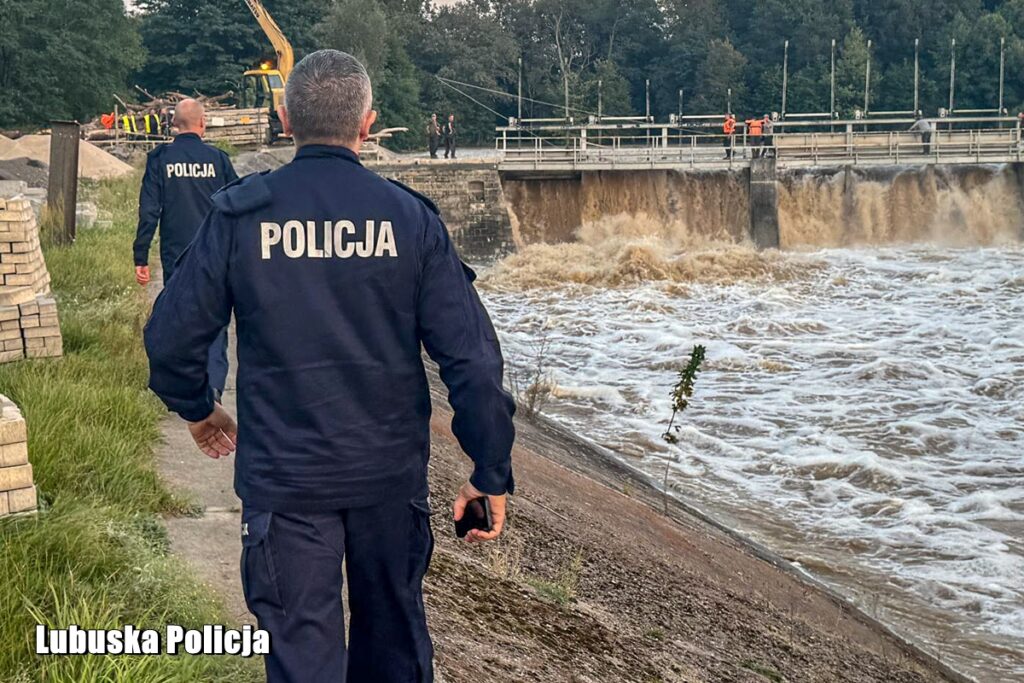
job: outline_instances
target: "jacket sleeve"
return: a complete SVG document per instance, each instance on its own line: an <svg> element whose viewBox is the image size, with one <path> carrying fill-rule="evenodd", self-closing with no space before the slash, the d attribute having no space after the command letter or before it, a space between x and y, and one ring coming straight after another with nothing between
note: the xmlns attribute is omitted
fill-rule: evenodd
<svg viewBox="0 0 1024 683"><path fill-rule="evenodd" d="M222 152L223 156L224 170L224 184L227 185L236 181L239 176L234 168L229 156L225 153Z"/></svg>
<svg viewBox="0 0 1024 683"><path fill-rule="evenodd" d="M214 211L205 219L194 240L178 261L174 275L158 298L144 332L144 338L150 366L150 387L171 411L192 422L204 419L214 410L214 395L207 376L208 349L217 335L230 321L233 300L228 281L228 266L233 234L223 215Z"/></svg>
<svg viewBox="0 0 1024 683"><path fill-rule="evenodd" d="M515 402L503 387L503 359L495 331L472 283L473 272L461 263L445 227L438 217L431 213L424 246L422 271L417 306L418 331L427 353L440 365L440 375L449 392L449 400L454 412L452 429L462 448L476 465L469 481L482 492L491 495L500 495L514 490L511 462L511 452L515 436L513 420Z"/></svg>
<svg viewBox="0 0 1024 683"><path fill-rule="evenodd" d="M158 154L150 154L147 160L146 168L142 183L139 201L139 218L136 237L133 248L135 266L148 265L149 251L161 213L162 199L162 180L160 174Z"/></svg>

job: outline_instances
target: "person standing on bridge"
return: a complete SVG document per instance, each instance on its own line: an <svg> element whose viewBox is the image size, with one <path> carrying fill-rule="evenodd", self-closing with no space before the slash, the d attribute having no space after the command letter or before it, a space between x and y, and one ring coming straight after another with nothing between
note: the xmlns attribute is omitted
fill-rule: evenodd
<svg viewBox="0 0 1024 683"><path fill-rule="evenodd" d="M165 286L173 275L178 259L192 241L204 218L213 206L211 195L238 178L228 155L222 151L201 141L206 129L204 106L196 100L189 98L181 101L175 106L172 124L178 132L172 143L159 145L149 153L139 199L139 219L134 247L135 278L140 285L146 286L152 278L148 261L151 244L159 223L160 235L160 255ZM207 365L211 385L218 401L225 388L228 371L228 341L226 324L209 347Z"/></svg>
<svg viewBox="0 0 1024 683"><path fill-rule="evenodd" d="M431 115L431 118L427 125L426 131L428 142L429 155L431 159L436 159L441 137L441 129L437 119L437 113Z"/></svg>
<svg viewBox="0 0 1024 683"><path fill-rule="evenodd" d="M774 147L774 122L769 114L765 114L762 121L762 135L763 153L765 157L775 157L776 153Z"/></svg>
<svg viewBox="0 0 1024 683"><path fill-rule="evenodd" d="M930 154L932 134L934 130L934 124L928 119L922 116L909 128L910 132L919 132L921 136L923 154L927 155Z"/></svg>
<svg viewBox="0 0 1024 683"><path fill-rule="evenodd" d="M745 126L747 134L747 143L751 148L751 158L756 158L760 157L762 150L762 119L756 117L745 121Z"/></svg>
<svg viewBox="0 0 1024 683"><path fill-rule="evenodd" d="M495 331L473 285L474 272L462 263L435 205L427 198L360 165L359 152L376 118L368 72L353 56L334 50L321 50L304 57L291 72L279 112L284 131L298 147L293 161L270 173L251 175L214 195L214 206L157 303L144 332L154 393L186 420L199 449L214 459L237 450L235 489L242 502L242 584L248 607L271 636L272 650L264 660L269 683L431 683L433 650L424 613L422 583L433 549L428 497L431 397L421 349L438 362L453 410L452 432L474 463L473 473L456 494L452 516L461 520L468 504L486 496L492 515L492 530L470 530L468 540L487 541L501 534L512 477L515 402L503 387L503 359ZM202 361L205 350L234 311L238 325L239 425L213 397ZM350 614L347 652L342 598L343 562Z"/></svg>
<svg viewBox="0 0 1024 683"><path fill-rule="evenodd" d="M736 117L731 113L727 114L723 127L724 138L723 143L726 151L725 156L726 159L732 159L733 155L735 130L736 130Z"/></svg>
<svg viewBox="0 0 1024 683"><path fill-rule="evenodd" d="M456 136L455 119L454 114L449 114L448 120L445 124L443 133L444 137L445 153L445 159L449 158L454 159L456 155Z"/></svg>

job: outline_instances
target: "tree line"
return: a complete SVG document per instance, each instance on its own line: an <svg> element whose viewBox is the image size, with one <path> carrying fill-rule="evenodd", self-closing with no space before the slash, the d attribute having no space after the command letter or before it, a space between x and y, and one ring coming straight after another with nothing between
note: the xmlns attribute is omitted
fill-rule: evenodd
<svg viewBox="0 0 1024 683"><path fill-rule="evenodd" d="M1015 113L1024 103L1024 0L470 0L442 6L423 0L263 0L295 48L297 57L328 46L357 54L370 70L382 125L410 128L394 140L401 148L421 145L428 114L457 114L464 143L490 141L495 125L518 113L515 95L522 73L525 117L586 116L600 109L607 115L643 114L649 80L651 113L661 120L681 106L686 113L724 113L730 89L732 109L743 117L781 110L784 41L789 40L787 112L828 112L833 44L836 40L836 109L847 116L863 104L866 64L871 59L871 110L911 110L913 95L915 38L920 44L920 108L929 116L948 104L951 41L956 40L956 109L993 109L998 101L1000 38L1005 40L1005 106ZM152 92L171 90L214 94L237 89L242 73L274 53L242 0L137 0L135 10L127 15L121 0L0 0L0 129L64 118L86 119L113 108L113 93L131 99L136 84Z"/></svg>

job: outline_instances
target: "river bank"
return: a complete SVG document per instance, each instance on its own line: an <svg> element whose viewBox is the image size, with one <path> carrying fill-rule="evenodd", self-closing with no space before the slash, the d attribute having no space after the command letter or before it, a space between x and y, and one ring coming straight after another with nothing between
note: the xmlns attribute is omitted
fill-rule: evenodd
<svg viewBox="0 0 1024 683"><path fill-rule="evenodd" d="M499 543L473 547L455 540L448 517L450 500L471 469L449 430L450 416L437 381L430 472L436 549L425 586L426 608L435 643L439 680L458 683L488 678L501 682L650 683L657 681L947 681L938 668L835 599L755 553L742 542L672 504L670 518L660 513L661 497L642 477L554 427L521 420L514 456L518 490L512 501L508 530ZM238 582L238 503L231 489L232 461L206 459L191 446L183 425L169 418L164 427L165 442L158 454L163 480L197 504L192 515L166 519L173 548L227 604L229 613L249 622ZM232 408L235 393L229 384L225 403Z"/></svg>

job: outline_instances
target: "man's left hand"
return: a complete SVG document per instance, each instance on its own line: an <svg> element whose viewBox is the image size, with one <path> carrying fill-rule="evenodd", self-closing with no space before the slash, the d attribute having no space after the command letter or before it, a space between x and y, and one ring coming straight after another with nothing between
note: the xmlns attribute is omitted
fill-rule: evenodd
<svg viewBox="0 0 1024 683"><path fill-rule="evenodd" d="M188 428L196 444L203 453L214 459L229 455L235 450L237 441L237 426L234 419L220 403L215 403L214 411L202 421L189 423Z"/></svg>
<svg viewBox="0 0 1024 683"><path fill-rule="evenodd" d="M472 543L489 541L498 537L503 529L506 516L507 495L488 495L481 492L467 481L460 488L453 506L453 516L456 521L460 520L465 513L466 507L471 501L481 497L487 497L491 513L492 528L490 532L479 529L471 529L466 536L466 541Z"/></svg>

